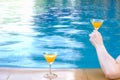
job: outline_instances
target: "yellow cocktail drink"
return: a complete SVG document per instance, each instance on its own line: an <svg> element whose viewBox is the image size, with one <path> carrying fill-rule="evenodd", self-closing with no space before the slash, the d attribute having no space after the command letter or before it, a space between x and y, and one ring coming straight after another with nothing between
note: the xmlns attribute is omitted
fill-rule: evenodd
<svg viewBox="0 0 120 80"><path fill-rule="evenodd" d="M104 21L103 19L92 19L90 20L94 28L94 29L98 30L100 28Z"/></svg>
<svg viewBox="0 0 120 80"><path fill-rule="evenodd" d="M47 62L49 63L53 63L56 58L57 54L45 54L44 56Z"/></svg>
<svg viewBox="0 0 120 80"><path fill-rule="evenodd" d="M45 78L49 78L50 80L56 78L58 76L56 74L52 73L51 68L52 64L55 60L57 56L57 54L55 53L44 53L44 57L47 62L48 62L49 66L49 73L44 76Z"/></svg>
<svg viewBox="0 0 120 80"><path fill-rule="evenodd" d="M93 25L95 29L99 29L103 22L92 22L92 26Z"/></svg>

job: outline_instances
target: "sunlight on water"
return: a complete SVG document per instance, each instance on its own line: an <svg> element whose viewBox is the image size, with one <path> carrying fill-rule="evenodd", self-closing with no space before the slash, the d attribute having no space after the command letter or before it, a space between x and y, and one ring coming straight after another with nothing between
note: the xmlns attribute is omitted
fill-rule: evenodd
<svg viewBox="0 0 120 80"><path fill-rule="evenodd" d="M35 27L31 25L33 20L33 17L32 16L34 12L33 9L34 4L32 0L28 2L23 0L11 1L7 1L3 0L5 1L0 1L0 10L2 9L1 13L0 14L1 15L0 22L1 26L0 24L0 32L1 36L0 37L2 40L0 40L0 46L1 44L0 49L2 54L5 54L0 56L2 57L0 58L8 58L9 61L10 55L11 56L16 57L16 58L22 56L26 56L30 55L29 52L32 45L33 38L31 38L31 37L36 35L37 33L31 28ZM10 60L12 60L12 57L11 58ZM29 4L26 4L27 3Z"/></svg>

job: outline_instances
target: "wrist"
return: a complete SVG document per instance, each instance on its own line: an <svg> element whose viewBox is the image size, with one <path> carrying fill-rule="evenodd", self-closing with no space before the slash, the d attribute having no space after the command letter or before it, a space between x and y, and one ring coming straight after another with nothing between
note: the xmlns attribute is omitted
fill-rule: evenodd
<svg viewBox="0 0 120 80"><path fill-rule="evenodd" d="M96 45L96 50L100 50L98 49L102 50L106 48L105 47L104 45L98 45L97 47Z"/></svg>

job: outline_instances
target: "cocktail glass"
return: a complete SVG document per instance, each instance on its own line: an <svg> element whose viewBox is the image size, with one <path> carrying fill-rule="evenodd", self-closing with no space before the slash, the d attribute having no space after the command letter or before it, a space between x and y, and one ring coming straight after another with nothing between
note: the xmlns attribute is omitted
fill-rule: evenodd
<svg viewBox="0 0 120 80"><path fill-rule="evenodd" d="M98 30L100 28L104 21L103 19L92 19L90 20L94 28L94 29Z"/></svg>
<svg viewBox="0 0 120 80"><path fill-rule="evenodd" d="M51 67L55 60L57 56L57 54L55 53L44 53L44 57L48 63L49 65L49 73L45 74L44 77L46 78L53 79L57 77L57 75L53 73L52 72Z"/></svg>

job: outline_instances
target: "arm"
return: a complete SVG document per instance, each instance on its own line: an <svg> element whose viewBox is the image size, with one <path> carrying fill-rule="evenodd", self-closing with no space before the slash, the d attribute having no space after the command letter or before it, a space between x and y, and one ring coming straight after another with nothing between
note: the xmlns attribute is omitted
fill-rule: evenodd
<svg viewBox="0 0 120 80"><path fill-rule="evenodd" d="M116 60L120 65L120 54L116 59Z"/></svg>
<svg viewBox="0 0 120 80"><path fill-rule="evenodd" d="M96 30L95 29L92 33L91 35L90 33L90 42L92 43L96 50L98 57L101 67L107 78L111 78L112 79L116 78L120 78L120 64L111 56L110 55L107 51L104 45L102 37L100 33Z"/></svg>

